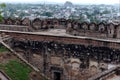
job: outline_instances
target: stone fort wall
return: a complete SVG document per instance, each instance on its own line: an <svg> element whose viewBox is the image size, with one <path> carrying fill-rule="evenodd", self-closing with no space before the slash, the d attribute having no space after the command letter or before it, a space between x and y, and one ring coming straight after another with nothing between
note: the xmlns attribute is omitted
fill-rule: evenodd
<svg viewBox="0 0 120 80"><path fill-rule="evenodd" d="M3 22L2 20L1 24L10 25L12 25L8 27L10 28L7 27L6 29L5 26L0 26L0 28L6 30L4 29L11 30L27 31L38 31L42 30L55 29L66 29L66 33L77 36L85 36L90 37L105 38L120 38L120 25L118 22L117 24L111 23L106 23L102 22L97 24L98 23L90 22L92 23L82 22L82 23L77 20L73 20L67 19L69 20L63 19L46 19L42 20L38 18L37 18L33 20L29 20L28 18L20 19L13 19L7 18L9 19L3 19ZM17 25L18 26L13 26L13 25ZM21 26L23 27L20 27Z"/></svg>

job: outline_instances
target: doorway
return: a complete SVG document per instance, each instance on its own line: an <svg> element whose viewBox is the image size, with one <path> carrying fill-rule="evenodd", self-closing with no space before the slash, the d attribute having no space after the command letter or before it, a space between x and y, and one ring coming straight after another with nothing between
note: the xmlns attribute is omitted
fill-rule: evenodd
<svg viewBox="0 0 120 80"><path fill-rule="evenodd" d="M54 72L54 80L61 80L61 73L59 72Z"/></svg>

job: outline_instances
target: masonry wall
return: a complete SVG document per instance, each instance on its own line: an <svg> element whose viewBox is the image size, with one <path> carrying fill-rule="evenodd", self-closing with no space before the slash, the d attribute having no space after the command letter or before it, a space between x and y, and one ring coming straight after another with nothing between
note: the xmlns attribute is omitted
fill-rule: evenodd
<svg viewBox="0 0 120 80"><path fill-rule="evenodd" d="M1 24L0 28L2 29L13 30L28 31L41 31L51 29L66 29L66 33L77 36L85 36L89 37L104 38L118 38L119 40L120 36L120 24L108 23L100 22L102 23L98 23L90 22L92 23L82 22L82 23L77 20L71 20L67 19L69 20L61 19L46 19L42 20L38 18L34 19L35 20L30 20L27 18L26 18L22 20L18 19L14 20L9 18L7 19L2 19L4 20L0 23L3 24L5 24L7 28L3 28L3 27ZM14 26L12 25L16 25L21 26L21 29L19 26L18 29ZM22 27L23 26L27 26L27 29L26 27ZM12 26L7 26L7 25L11 25Z"/></svg>

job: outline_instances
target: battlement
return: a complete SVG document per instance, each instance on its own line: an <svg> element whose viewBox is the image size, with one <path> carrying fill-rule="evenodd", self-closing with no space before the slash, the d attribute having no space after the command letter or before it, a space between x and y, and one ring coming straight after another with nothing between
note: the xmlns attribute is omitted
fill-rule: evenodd
<svg viewBox="0 0 120 80"><path fill-rule="evenodd" d="M42 20L38 18L34 19L35 20L31 20L27 18L26 18L22 20L23 19L13 19L7 18L9 19L3 19L2 23L1 21L0 29L3 30L9 30L18 31L29 32L27 31L31 32L31 31L33 32L46 30L51 29L65 29L67 34L73 35L76 36L84 36L88 37L103 38L118 38L119 40L120 36L120 23L106 23L102 22L97 24L98 23L90 22L92 23L82 22L82 23L77 20L72 20L68 19L70 20L62 19L46 19Z"/></svg>

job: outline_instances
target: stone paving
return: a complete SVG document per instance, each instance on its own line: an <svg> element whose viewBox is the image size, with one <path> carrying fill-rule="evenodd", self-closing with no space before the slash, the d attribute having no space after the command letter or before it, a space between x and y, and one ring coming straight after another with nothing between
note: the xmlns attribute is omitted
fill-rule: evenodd
<svg viewBox="0 0 120 80"><path fill-rule="evenodd" d="M115 75L111 78L105 80L120 80L120 76Z"/></svg>
<svg viewBox="0 0 120 80"><path fill-rule="evenodd" d="M9 80L4 74L0 71L0 80Z"/></svg>

